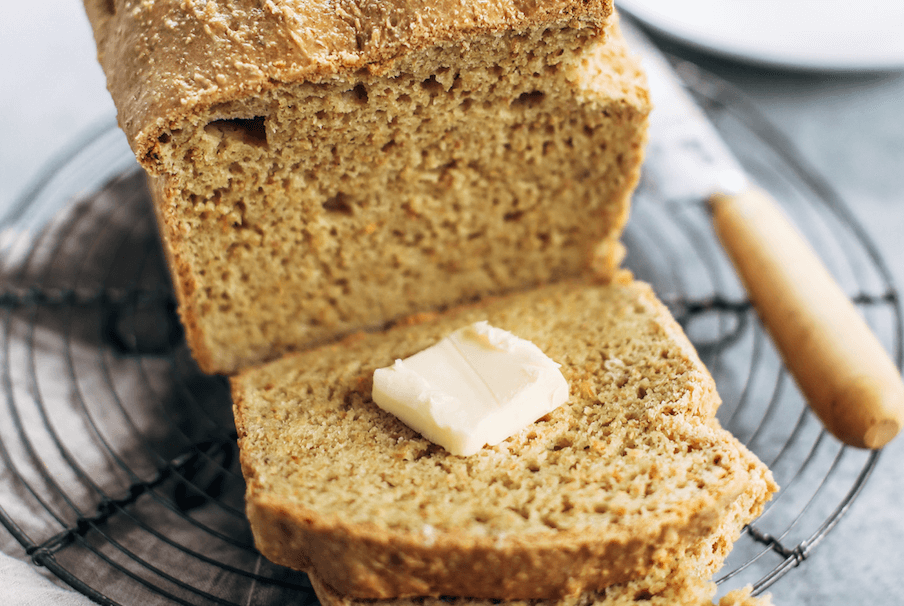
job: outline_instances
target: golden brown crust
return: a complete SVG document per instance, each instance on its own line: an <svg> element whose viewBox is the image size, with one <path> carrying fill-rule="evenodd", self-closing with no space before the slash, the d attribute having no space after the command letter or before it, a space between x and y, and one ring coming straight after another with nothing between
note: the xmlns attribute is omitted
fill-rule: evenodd
<svg viewBox="0 0 904 606"><path fill-rule="evenodd" d="M729 496L690 503L683 513L663 522L658 533L646 533L604 540L580 530L559 532L556 536L528 535L506 539L501 547L499 537L460 537L445 533L426 543L423 534L390 532L381 528L347 524L338 518L327 519L313 511L288 505L283 500L254 495L248 501L247 512L259 551L267 558L288 567L311 571L331 587L341 587L344 595L370 599L467 594L471 598L498 599L558 599L628 581L643 574L673 550L711 532L721 520L718 514L739 496L747 478L739 477Z"/></svg>
<svg viewBox="0 0 904 606"><path fill-rule="evenodd" d="M193 293L197 287L197 283L189 264L179 256L180 247L177 243L180 237L167 210L171 206L165 203L167 195L165 179L157 176L148 175L147 183L152 199L163 251L169 268L177 303L177 308L188 345L196 362L203 372L212 373L216 371L216 364L212 353L204 340L204 332L200 326L200 319Z"/></svg>
<svg viewBox="0 0 904 606"><path fill-rule="evenodd" d="M98 57L107 75L108 87L118 109L120 124L137 156L149 171L157 172L154 150L158 136L167 128L214 105L254 95L280 84L303 81L324 81L358 69L381 70L398 57L420 48L484 33L525 29L552 22L565 23L575 20L596 24L600 29L612 11L611 0L497 0L479 3L468 0L340 0L334 2L271 0L245 0L193 2L185 0L84 0L98 48Z"/></svg>
<svg viewBox="0 0 904 606"><path fill-rule="evenodd" d="M622 275L609 287L564 284L495 300L406 324L384 334L364 335L241 373L231 379L243 469L247 482L247 508L259 550L275 562L307 570L344 595L365 598L448 595L501 599L557 598L629 580L681 553L700 538L710 536L745 498L740 525L751 520L774 487L766 469L711 418L719 404L713 382L675 322L646 286L626 284ZM571 385L572 400L530 429L471 457L451 457L376 408L368 399L371 370L414 352L441 331L481 315L533 341L561 364ZM635 489L657 487L646 501ZM656 513L645 517L636 506Z"/></svg>

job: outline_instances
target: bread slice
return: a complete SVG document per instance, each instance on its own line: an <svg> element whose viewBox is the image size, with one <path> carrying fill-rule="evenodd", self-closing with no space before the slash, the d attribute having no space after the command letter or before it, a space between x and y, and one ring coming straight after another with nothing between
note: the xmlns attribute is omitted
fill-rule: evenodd
<svg viewBox="0 0 904 606"><path fill-rule="evenodd" d="M204 371L231 373L242 366L410 314L579 274L597 261L604 272L611 270L641 161L649 101L640 69L629 57L615 25L607 32L611 0L508 0L433 2L398 0L258 3L245 0L159 4L85 0L120 122L138 158L148 172L188 341Z"/></svg>
<svg viewBox="0 0 904 606"><path fill-rule="evenodd" d="M735 530L755 517L775 487L768 470L713 419L719 400L713 381L682 331L648 286L622 276L611 285L569 281L410 320L380 333L358 334L339 343L297 354L232 377L232 389L243 471L247 481L247 512L259 551L277 563L308 571L320 584L347 598L379 599L420 596L455 596L491 599L556 599L627 582L682 558L689 549L716 534L733 514ZM373 370L428 347L453 330L481 319L531 341L558 363L570 386L570 401L506 441L468 457L452 456L374 405L370 397Z"/></svg>
<svg viewBox="0 0 904 606"><path fill-rule="evenodd" d="M355 600L337 594L312 575L311 582L322 606L712 606L716 587L714 583L691 577L672 576L658 593L653 594L645 587L662 585L644 578L607 588L598 592L589 592L558 600L486 600L462 598L406 598L379 600ZM718 606L772 606L771 596L753 597L749 586L728 593L718 601Z"/></svg>
<svg viewBox="0 0 904 606"><path fill-rule="evenodd" d="M558 600L485 600L462 598L407 598L380 600L357 600L338 595L315 577L310 576L312 584L322 606L712 606L716 587L712 582L705 582L697 578L671 577L667 585L658 593L652 594L645 588L650 582L645 578L610 587L599 592L590 592ZM718 601L718 606L772 606L771 596L751 597L749 586L728 593Z"/></svg>
<svg viewBox="0 0 904 606"><path fill-rule="evenodd" d="M309 572L312 585L322 606L500 606L618 606L711 606L717 587L710 579L721 566L739 535L745 520L759 510L760 489L753 484L742 498L737 499L717 530L710 535L699 540L681 555L659 563L642 576L596 591L589 591L559 599L535 600L497 600L443 597L393 598L381 600L366 600L351 598L338 593ZM772 603L767 598L753 598L749 596L750 586L730 592L719 601L719 606L768 606Z"/></svg>

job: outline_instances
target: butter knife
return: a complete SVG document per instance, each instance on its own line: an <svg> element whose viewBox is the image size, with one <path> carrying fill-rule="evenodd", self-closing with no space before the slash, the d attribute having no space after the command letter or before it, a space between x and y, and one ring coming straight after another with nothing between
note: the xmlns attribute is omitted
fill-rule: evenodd
<svg viewBox="0 0 904 606"><path fill-rule="evenodd" d="M650 119L647 154L643 169L660 195L669 200L707 200L716 234L735 267L753 305L806 400L828 431L845 443L860 448L880 449L897 435L904 424L904 385L895 364L822 261L770 195L752 183L716 130L687 93L665 57L634 24L623 17L621 27L630 48L639 55L646 72L654 106Z"/></svg>

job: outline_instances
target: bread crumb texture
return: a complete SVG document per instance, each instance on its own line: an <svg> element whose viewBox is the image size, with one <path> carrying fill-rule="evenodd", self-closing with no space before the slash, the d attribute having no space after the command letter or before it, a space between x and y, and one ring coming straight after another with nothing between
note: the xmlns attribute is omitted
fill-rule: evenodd
<svg viewBox="0 0 904 606"><path fill-rule="evenodd" d="M86 0L120 122L148 173L189 343L204 371L230 373L243 366L411 314L577 275L599 262L595 270L607 275L619 258L617 241L627 217L629 198L638 178L650 105L642 72L628 55L614 21L605 29L611 6L601 1L381 2L115 2L112 14L100 0Z"/></svg>
<svg viewBox="0 0 904 606"><path fill-rule="evenodd" d="M742 588L734 590L725 595L718 603L719 606L772 606L772 600L769 594L756 597L751 595L752 587L748 585Z"/></svg>
<svg viewBox="0 0 904 606"><path fill-rule="evenodd" d="M366 598L442 595L505 599L560 598L621 583L683 560L701 570L715 567L743 524L754 518L775 488L768 470L713 419L719 400L711 378L677 324L645 284L624 282L605 286L566 281L556 285L494 299L296 355L237 375L232 382L249 514L259 550L274 561L308 571L342 596ZM453 330L481 319L533 342L560 365L570 387L570 401L499 445L467 457L455 457L417 434L371 402L372 372L428 347ZM720 542L697 559L683 557L702 541Z"/></svg>

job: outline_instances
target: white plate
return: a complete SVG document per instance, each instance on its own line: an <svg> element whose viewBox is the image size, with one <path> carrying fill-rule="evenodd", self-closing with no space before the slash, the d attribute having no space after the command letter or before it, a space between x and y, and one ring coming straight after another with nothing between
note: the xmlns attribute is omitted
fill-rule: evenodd
<svg viewBox="0 0 904 606"><path fill-rule="evenodd" d="M633 16L661 34L704 51L747 62L784 68L839 71L884 70L904 70L904 1L896 0L735 0L615 0L619 9Z"/></svg>

